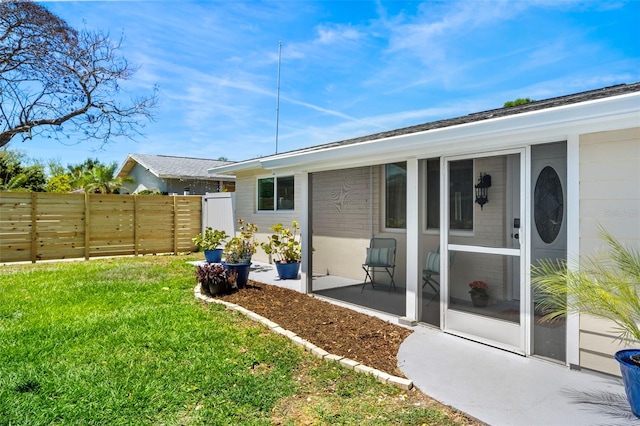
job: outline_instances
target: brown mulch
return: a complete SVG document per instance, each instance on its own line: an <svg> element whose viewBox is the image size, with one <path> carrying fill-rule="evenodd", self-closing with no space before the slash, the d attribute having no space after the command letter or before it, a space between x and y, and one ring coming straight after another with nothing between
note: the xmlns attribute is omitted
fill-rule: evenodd
<svg viewBox="0 0 640 426"><path fill-rule="evenodd" d="M215 297L232 303L237 304L270 320L332 354L347 357L368 366L401 377L405 377L397 366L397 355L400 344L413 332L409 329L342 307L337 306L308 295L291 290L271 285L250 281L246 288L233 293Z"/></svg>

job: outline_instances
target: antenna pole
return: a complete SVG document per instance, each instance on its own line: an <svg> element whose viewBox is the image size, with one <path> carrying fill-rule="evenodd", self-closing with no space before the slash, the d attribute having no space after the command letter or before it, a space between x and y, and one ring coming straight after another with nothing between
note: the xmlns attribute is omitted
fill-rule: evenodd
<svg viewBox="0 0 640 426"><path fill-rule="evenodd" d="M275 153L278 154L278 145L279 115L280 93L280 75L281 53L281 46L283 42L279 41L278 56L278 63L277 86L277 94L276 117L276 122L275 145Z"/></svg>

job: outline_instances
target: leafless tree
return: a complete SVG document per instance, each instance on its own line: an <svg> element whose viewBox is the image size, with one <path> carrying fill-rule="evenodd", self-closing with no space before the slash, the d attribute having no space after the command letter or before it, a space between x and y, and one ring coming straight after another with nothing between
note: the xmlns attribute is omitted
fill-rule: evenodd
<svg viewBox="0 0 640 426"><path fill-rule="evenodd" d="M138 135L147 120L152 119L151 112L157 101L156 89L150 96L132 99L126 98L121 82L130 79L135 71L119 53L122 40L114 41L101 32L77 31L41 5L27 1L10 1L0 0L0 148L17 136L21 136L25 141L40 133L55 137L77 135L79 141L94 139L104 144L114 137L124 136L130 138Z"/></svg>

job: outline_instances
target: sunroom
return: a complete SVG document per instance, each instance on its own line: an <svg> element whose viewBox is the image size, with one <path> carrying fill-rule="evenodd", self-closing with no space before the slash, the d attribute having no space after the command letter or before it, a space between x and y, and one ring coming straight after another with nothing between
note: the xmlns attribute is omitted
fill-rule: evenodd
<svg viewBox="0 0 640 426"><path fill-rule="evenodd" d="M587 153L584 141L603 132L607 142L626 138L626 132L637 127L637 88L626 87L609 93L587 92L558 100L543 101L514 110L501 109L238 163L215 172L235 172L237 180L236 216L258 223L265 239L270 223L300 221L305 249L299 291L379 312L404 324L421 324L472 340L523 355L535 355L566 364L580 365L580 320L576 316L550 323L542 321L530 280L530 267L541 259L571 259L579 256L581 227L579 158ZM363 268L371 240L381 238L395 240L393 282L386 269L374 270L370 284ZM471 294L486 288L489 297L486 303L474 302ZM288 184L286 192L279 194L279 181Z"/></svg>

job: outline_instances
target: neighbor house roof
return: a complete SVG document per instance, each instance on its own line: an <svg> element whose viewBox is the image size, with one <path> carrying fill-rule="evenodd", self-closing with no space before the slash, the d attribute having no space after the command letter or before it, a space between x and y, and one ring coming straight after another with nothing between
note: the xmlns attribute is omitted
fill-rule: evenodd
<svg viewBox="0 0 640 426"><path fill-rule="evenodd" d="M168 179L186 179L227 180L234 179L233 176L221 174L211 174L207 171L213 168L232 164L232 162L218 160L195 158L161 155L139 154L129 154L124 162L118 170L116 176L124 176L128 175L136 164L139 164L151 173L159 178Z"/></svg>
<svg viewBox="0 0 640 426"><path fill-rule="evenodd" d="M408 135L458 127L490 120L495 120L520 115L524 115L571 106L573 104L593 102L603 99L640 92L640 82L629 84L623 84L537 101L510 107L494 109L449 119L444 119L403 128L391 130L340 141L305 148L217 167L210 170L212 172L234 173L241 170L264 168L267 163L275 164L283 159L299 158L316 153L335 150L339 148Z"/></svg>

